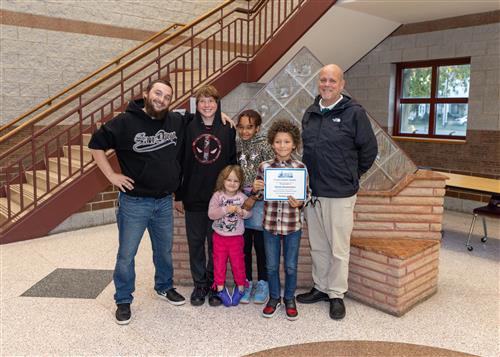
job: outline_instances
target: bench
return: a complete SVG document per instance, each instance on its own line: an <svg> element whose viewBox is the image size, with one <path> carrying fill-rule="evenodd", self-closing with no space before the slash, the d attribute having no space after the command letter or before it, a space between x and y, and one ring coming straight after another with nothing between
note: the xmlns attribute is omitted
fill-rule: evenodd
<svg viewBox="0 0 500 357"><path fill-rule="evenodd" d="M402 316L417 304L427 299L437 291L439 253L440 241L432 239L418 239L398 238L384 239L362 238L352 238L349 269L349 291L348 296L380 310L396 316Z"/></svg>

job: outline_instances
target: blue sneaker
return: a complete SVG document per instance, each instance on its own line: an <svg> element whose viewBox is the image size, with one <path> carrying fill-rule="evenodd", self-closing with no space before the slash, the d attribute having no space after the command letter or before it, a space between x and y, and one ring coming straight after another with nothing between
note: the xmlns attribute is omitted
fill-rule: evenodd
<svg viewBox="0 0 500 357"><path fill-rule="evenodd" d="M233 306L237 306L240 302L241 299L244 295L244 291L240 291L238 287L239 286L235 286L233 291L232 300L232 304Z"/></svg>
<svg viewBox="0 0 500 357"><path fill-rule="evenodd" d="M230 295L227 289L227 287L224 287L222 291L217 292L217 296L221 299L224 306L229 307L232 305L232 300Z"/></svg>
<svg viewBox="0 0 500 357"><path fill-rule="evenodd" d="M243 297L241 298L240 303L244 304L248 304L250 301L252 294L253 286L253 282L249 281L251 282L248 282L248 287L245 288Z"/></svg>
<svg viewBox="0 0 500 357"><path fill-rule="evenodd" d="M256 288L254 298L254 303L257 304L263 304L267 302L269 298L269 289L267 281L259 280L256 285Z"/></svg>

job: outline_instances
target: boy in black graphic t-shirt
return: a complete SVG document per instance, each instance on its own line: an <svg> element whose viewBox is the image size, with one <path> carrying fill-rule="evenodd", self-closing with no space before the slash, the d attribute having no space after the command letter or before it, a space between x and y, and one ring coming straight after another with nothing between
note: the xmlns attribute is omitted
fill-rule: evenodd
<svg viewBox="0 0 500 357"><path fill-rule="evenodd" d="M183 166L183 176L181 188L175 195L175 207L178 212L185 213L185 220L189 250L191 271L194 283L194 288L190 299L192 305L197 306L204 304L206 296L209 295L209 305L214 306L219 306L222 302L211 287L213 282L212 235L212 222L208 216L208 208L218 174L227 165L236 164L236 158L235 129L222 124L219 103L219 94L213 86L208 85L200 88L196 93L197 111L193 120L186 126L186 139ZM207 242L208 250L208 258L205 252L205 242Z"/></svg>

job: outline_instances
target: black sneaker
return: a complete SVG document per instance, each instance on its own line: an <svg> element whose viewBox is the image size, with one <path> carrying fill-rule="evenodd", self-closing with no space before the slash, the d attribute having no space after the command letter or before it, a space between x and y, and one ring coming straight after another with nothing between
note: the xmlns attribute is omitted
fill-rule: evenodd
<svg viewBox="0 0 500 357"><path fill-rule="evenodd" d="M214 307L219 306L222 304L222 300L221 299L218 295L217 292L212 289L210 289L208 293L208 295L209 305Z"/></svg>
<svg viewBox="0 0 500 357"><path fill-rule="evenodd" d="M174 287L164 292L157 291L158 297L159 297L166 300L173 305L177 305L176 306L185 304L185 298L176 291Z"/></svg>
<svg viewBox="0 0 500 357"><path fill-rule="evenodd" d="M329 299L328 295L325 293L320 291L313 287L308 293L298 294L296 299L299 303L308 304L315 303L321 301L328 301Z"/></svg>
<svg viewBox="0 0 500 357"><path fill-rule="evenodd" d="M208 291L208 289L204 287L195 287L191 295L190 299L191 305L196 306L200 306L204 304L206 295L207 295Z"/></svg>
<svg viewBox="0 0 500 357"><path fill-rule="evenodd" d="M269 318L273 317L281 305L281 298L276 298L278 299L272 298L270 297L266 305L263 310L262 315L264 317Z"/></svg>
<svg viewBox="0 0 500 357"><path fill-rule="evenodd" d="M117 309L115 314L116 322L116 323L121 325L125 325L129 323L131 319L131 314L130 303L125 303L121 304L117 304Z"/></svg>
<svg viewBox="0 0 500 357"><path fill-rule="evenodd" d="M330 307L329 314L332 319L336 320L340 320L344 318L346 314L345 306L343 300L344 299L337 298L333 298L331 299L330 300Z"/></svg>

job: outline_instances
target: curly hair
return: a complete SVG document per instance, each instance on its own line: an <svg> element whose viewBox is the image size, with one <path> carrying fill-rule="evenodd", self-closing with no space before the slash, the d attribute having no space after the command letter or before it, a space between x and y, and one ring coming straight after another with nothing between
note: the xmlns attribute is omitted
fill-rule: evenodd
<svg viewBox="0 0 500 357"><path fill-rule="evenodd" d="M276 119L272 124L267 133L267 139L269 144L272 145L277 134L280 133L288 133L292 138L293 142L295 146L295 150L299 150L302 142L301 139L301 135L299 127L297 125L286 119Z"/></svg>
<svg viewBox="0 0 500 357"><path fill-rule="evenodd" d="M240 191L244 181L244 174L242 168L238 165L229 165L225 167L225 168L221 170L217 178L214 190L214 192L220 191L224 191L224 180L226 180L232 172L234 172L240 182L240 185L238 189Z"/></svg>
<svg viewBox="0 0 500 357"><path fill-rule="evenodd" d="M249 118L249 122L255 126L255 127L259 127L262 123L262 119L260 115L257 111L250 109L249 109L240 113L238 117L238 123L242 117L247 117Z"/></svg>

